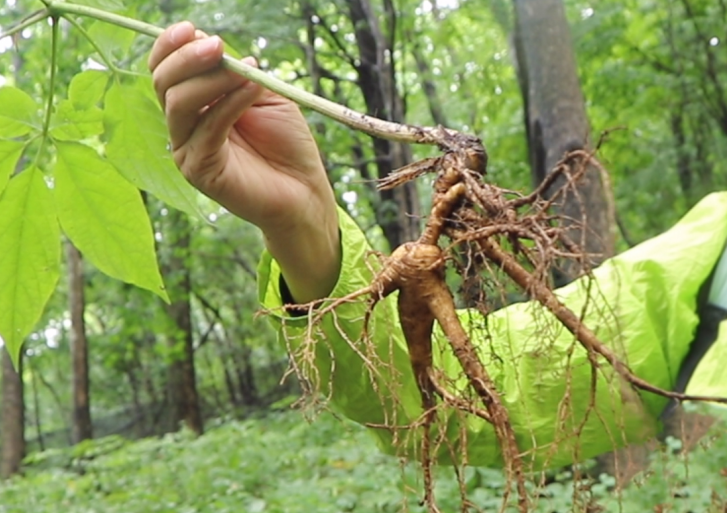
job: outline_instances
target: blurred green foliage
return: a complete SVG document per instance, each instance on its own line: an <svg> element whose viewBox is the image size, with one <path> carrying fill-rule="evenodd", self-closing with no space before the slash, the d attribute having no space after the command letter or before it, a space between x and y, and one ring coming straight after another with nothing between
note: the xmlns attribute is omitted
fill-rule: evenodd
<svg viewBox="0 0 727 513"><path fill-rule="evenodd" d="M73 448L49 451L31 456L27 460L26 475L0 485L0 513L92 513L162 512L167 513L222 513L226 512L317 513L425 511L419 504L422 477L416 467L380 453L364 428L326 414L307 424L298 412L274 411L250 420L220 420L198 439L187 431L130 442L115 436L86 442ZM573 481L571 471L547 474L547 484L540 486L534 512L590 511L627 512L653 511L660 504L664 511L718 513L727 503L727 436L724 429L727 414L721 409L721 420L702 440L693 452L682 455L677 441L671 440L652 456L652 466L645 472L637 475L629 486L620 492L613 490L614 479L606 475ZM464 485L472 502L485 511L498 509L505 480L500 470L469 468L464 472ZM437 468L436 493L442 511L460 511L459 490L451 468Z"/></svg>

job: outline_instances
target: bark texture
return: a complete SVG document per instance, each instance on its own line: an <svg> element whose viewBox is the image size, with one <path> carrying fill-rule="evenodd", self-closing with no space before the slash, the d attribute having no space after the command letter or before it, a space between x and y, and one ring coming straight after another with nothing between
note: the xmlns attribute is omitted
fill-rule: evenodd
<svg viewBox="0 0 727 513"><path fill-rule="evenodd" d="M165 280L171 303L165 307L174 327L168 338L171 356L167 376L167 395L170 408L169 421L173 430L183 421L194 433L203 434L203 423L196 383L190 297L191 285L189 258L191 228L186 214L171 209L167 217L167 227L165 231L164 264Z"/></svg>
<svg viewBox="0 0 727 513"><path fill-rule="evenodd" d="M1 424L0 435L1 439L0 444L1 448L0 455L0 479L6 479L19 471L22 459L25 453L23 385L22 378L22 349L19 358L19 372L16 372L9 354L6 349L2 347L2 402L0 406L0 416Z"/></svg>
<svg viewBox="0 0 727 513"><path fill-rule="evenodd" d="M515 43L519 81L525 107L526 128L533 181L539 184L562 158L566 152L590 148L589 127L568 25L562 0L514 0L515 14ZM612 213L602 181L596 168L592 165L574 191L566 195L558 207L561 214L570 219L569 237L591 255L589 265L597 264L613 254ZM581 270L568 265L565 269L564 281L569 281ZM562 186L562 181L556 181L550 192Z"/></svg>
<svg viewBox="0 0 727 513"><path fill-rule="evenodd" d="M384 2L384 12L381 19L388 21L385 34L370 0L347 0L349 16L354 28L359 58L356 68L358 83L364 98L367 114L391 121L404 122L404 102L397 89L395 65L393 57L397 18L397 13L391 2ZM402 187L381 192L381 200L376 211L377 221L392 249L419 236L420 230L418 218L420 213L418 194L415 183L411 182ZM412 154L408 145L375 138L373 144L377 174L377 178L381 179L412 161Z"/></svg>
<svg viewBox="0 0 727 513"><path fill-rule="evenodd" d="M72 443L76 444L84 440L92 438L92 424L90 412L88 349L84 318L85 306L83 267L82 255L71 242L66 242L66 249L68 268L69 294L69 308L71 316L71 327L70 340L72 368L72 393L73 397L72 420Z"/></svg>
<svg viewBox="0 0 727 513"><path fill-rule="evenodd" d="M344 105L351 103L342 85L349 81L323 65L315 44L316 38L323 38L346 61L353 71L356 85L362 96L367 114L389 121L404 122L406 108L404 99L397 87L396 64L394 60L398 18L394 4L387 0L374 6L370 0L346 0L341 7L352 27L354 42L348 43L333 26L340 21L330 23L317 9L316 3L309 0L300 5L306 28L306 42L303 47L314 92ZM377 224L381 227L388 244L392 249L407 241L416 239L420 232L419 217L420 213L419 198L416 184L412 182L393 190L377 191L374 180L383 178L412 161L412 154L408 145L372 137L369 146L363 137L352 133L351 153L354 161L349 165L358 169L363 178L370 181L371 201ZM317 133L322 136L326 129L321 122L313 125ZM333 82L332 91L322 86L324 81Z"/></svg>

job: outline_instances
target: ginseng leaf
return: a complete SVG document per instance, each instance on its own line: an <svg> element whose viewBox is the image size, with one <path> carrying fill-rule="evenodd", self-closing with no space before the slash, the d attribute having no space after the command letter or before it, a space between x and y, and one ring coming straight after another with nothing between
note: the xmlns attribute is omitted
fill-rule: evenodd
<svg viewBox="0 0 727 513"><path fill-rule="evenodd" d="M28 94L17 88L13 87L0 87L0 138L10 138L25 135L40 126L40 121L38 111L38 107L35 102Z"/></svg>
<svg viewBox="0 0 727 513"><path fill-rule="evenodd" d="M109 77L108 73L100 70L88 70L77 74L72 79L68 89L68 96L73 106L77 110L84 110L90 107L98 105L103 97Z"/></svg>
<svg viewBox="0 0 727 513"><path fill-rule="evenodd" d="M13 172L22 153L24 146L22 142L10 140L0 140L0 195L2 193L8 183L10 177Z"/></svg>
<svg viewBox="0 0 727 513"><path fill-rule="evenodd" d="M68 88L68 98L58 102L54 110L50 126L50 133L53 138L59 140L72 140L79 141L103 133L103 111L98 107L103 97L109 77L106 72L95 70L89 70L76 74L73 78Z"/></svg>
<svg viewBox="0 0 727 513"><path fill-rule="evenodd" d="M93 23L88 30L88 34L98 48L102 51L105 56L121 59L125 56L132 44L136 36L134 32L130 30L112 25L105 22L98 21Z"/></svg>
<svg viewBox="0 0 727 513"><path fill-rule="evenodd" d="M71 101L66 100L59 102L52 116L50 133L53 138L59 140L82 140L103 133L103 112L98 107L90 106L82 110L77 110Z"/></svg>
<svg viewBox="0 0 727 513"><path fill-rule="evenodd" d="M110 162L118 169L121 174L137 187L153 194L171 206L195 216L199 215L196 199L196 192L177 169L167 148L168 135L163 116L159 107L150 97L137 87L114 84L105 95L104 122L107 138L106 153Z"/></svg>
<svg viewBox="0 0 727 513"><path fill-rule="evenodd" d="M92 264L108 275L151 291L168 301L157 264L152 227L139 191L91 148L83 144L58 142L57 147L57 163L54 170L55 183L54 195L61 227L74 244Z"/></svg>
<svg viewBox="0 0 727 513"><path fill-rule="evenodd" d="M32 167L12 178L0 199L0 287L0 333L16 366L22 342L40 318L47 302L55 288L60 272L60 235L51 193L44 181L39 169Z"/></svg>

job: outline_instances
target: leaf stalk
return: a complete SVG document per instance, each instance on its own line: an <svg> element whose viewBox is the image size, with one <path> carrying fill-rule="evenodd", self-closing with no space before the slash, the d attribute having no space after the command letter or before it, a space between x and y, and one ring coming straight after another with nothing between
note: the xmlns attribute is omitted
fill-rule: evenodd
<svg viewBox="0 0 727 513"><path fill-rule="evenodd" d="M34 160L34 165L37 166L44 147L49 137L50 122L52 117L55 94L55 84L57 63L58 47L59 18L51 14L52 24L51 58L50 74L48 88L48 93L45 112L42 129L40 146L39 147Z"/></svg>
<svg viewBox="0 0 727 513"><path fill-rule="evenodd" d="M37 11L33 13L16 25L12 27L6 32L0 34L0 39L12 36L18 33L40 21L46 18L50 15L50 10L46 8Z"/></svg>

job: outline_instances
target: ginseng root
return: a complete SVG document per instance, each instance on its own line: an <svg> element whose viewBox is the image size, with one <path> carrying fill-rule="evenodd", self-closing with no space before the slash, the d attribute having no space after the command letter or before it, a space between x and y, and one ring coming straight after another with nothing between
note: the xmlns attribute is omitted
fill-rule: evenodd
<svg viewBox="0 0 727 513"><path fill-rule="evenodd" d="M611 348L600 341L573 311L559 301L552 289L549 276L558 263L568 259L588 263L588 258L567 234L579 220L568 219L569 228L563 228L563 219L549 211L558 200L573 190L589 165L600 167L590 153L580 150L569 153L533 193L524 195L483 182L487 158L480 141L468 136L458 139L448 131L437 132L444 155L413 164L386 178L379 188L391 188L427 173L436 172L431 212L422 235L417 241L404 244L393 252L369 286L330 303L319 309L312 319L313 325L341 304L366 295L372 299L366 320L377 302L395 291L399 291L398 302L399 321L407 344L412 371L421 396L423 414L419 420L407 426L380 424L372 426L393 431L422 428L421 461L424 480L424 501L430 513L438 513L433 493L431 431L440 408L446 407L475 415L491 424L500 446L507 477L502 511L506 510L512 483L517 487L519 512L527 513L529 506L522 455L506 408L478 353L460 322L452 294L443 278L446 260L457 258L458 248L464 247L469 262L460 268L479 273L503 273L532 299L538 302L571 332L588 353L588 359L593 367L592 394L595 398L595 375L599 367L598 354L632 387L679 401L691 400L727 403L727 398L691 396L661 389L636 376ZM469 384L484 408L450 390L439 379L443 374L433 367L432 331L435 322L440 326ZM451 240L445 250L439 246L442 235ZM564 182L557 191L544 195L557 182Z"/></svg>

